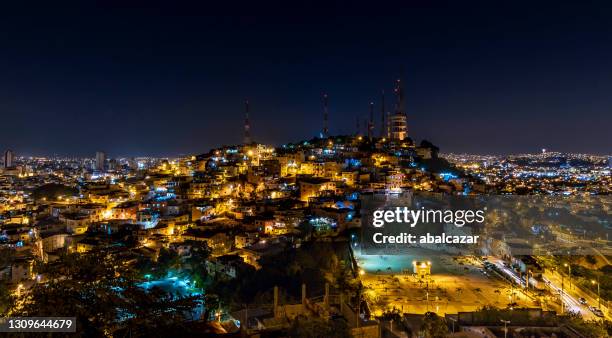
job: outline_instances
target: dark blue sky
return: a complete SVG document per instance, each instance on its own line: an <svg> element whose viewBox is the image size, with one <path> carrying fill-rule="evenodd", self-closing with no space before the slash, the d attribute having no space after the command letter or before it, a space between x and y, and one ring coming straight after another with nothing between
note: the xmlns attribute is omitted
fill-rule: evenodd
<svg viewBox="0 0 612 338"><path fill-rule="evenodd" d="M312 137L322 128L321 93L329 93L331 133L354 133L356 115L366 118L372 99L378 106L381 88L390 94L394 79L403 73L410 135L417 140L428 138L446 152L496 153L534 152L544 147L551 150L607 154L612 153L612 9L604 3L585 5L535 2L509 2L502 7L496 2L436 2L423 0L411 2L324 2L290 7L276 3L261 4L232 2L225 8L202 1L199 5L154 5L150 2L139 2L127 7L120 1L77 7L45 7L28 4L28 8L2 8L0 16L0 148L12 148L20 154L93 156L95 150L104 150L112 156L135 155L172 155L203 152L216 145L238 143L242 140L243 100L250 99L252 134L257 141L277 144Z"/></svg>

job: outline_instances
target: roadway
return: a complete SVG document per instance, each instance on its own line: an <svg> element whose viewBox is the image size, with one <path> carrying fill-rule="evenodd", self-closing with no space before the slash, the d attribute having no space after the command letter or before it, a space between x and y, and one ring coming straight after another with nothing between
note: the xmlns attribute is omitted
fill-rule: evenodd
<svg viewBox="0 0 612 338"><path fill-rule="evenodd" d="M543 279L550 291L555 295L559 295L563 302L563 307L565 312L572 312L580 314L585 320L599 319L599 317L595 316L588 307L590 305L598 305L595 301L580 291L580 289L574 286L571 290L568 290L568 284L559 277L549 273L545 273ZM526 282L518 276L514 270L506 267L501 259L490 257L489 260L493 263L507 276L522 287L526 287ZM581 296L587 300L587 304L585 305L580 304L578 300ZM536 285L537 281L532 278L529 278L530 285Z"/></svg>
<svg viewBox="0 0 612 338"><path fill-rule="evenodd" d="M580 313L585 319L593 319L597 320L601 318L596 316L589 310L589 306L593 306L597 307L598 305L597 299L592 298L573 283L572 283L570 288L569 282L566 278L562 278L558 273L545 272L543 278L549 287L559 294L561 294L560 284L563 286L563 297L568 310ZM579 298L583 298L588 302L584 305L580 304L577 300ZM610 319L609 313L607 317L607 319Z"/></svg>

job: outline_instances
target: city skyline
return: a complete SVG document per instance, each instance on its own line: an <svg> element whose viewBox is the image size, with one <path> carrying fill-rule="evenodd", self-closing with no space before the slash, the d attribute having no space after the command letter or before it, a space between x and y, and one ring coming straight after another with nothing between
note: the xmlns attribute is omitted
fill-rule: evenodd
<svg viewBox="0 0 612 338"><path fill-rule="evenodd" d="M450 4L390 4L377 8L356 4L348 9L338 4L304 5L291 11L279 5L259 6L241 5L228 16L225 8L133 8L112 4L63 8L28 8L26 19L19 9L7 10L1 24L0 109L6 126L0 137L0 148L31 156L90 156L100 150L112 156L172 156L201 153L224 144L239 144L243 138L244 100L250 103L250 130L253 141L277 145L318 136L323 126L322 94L329 95L329 134L354 134L356 119L367 120L372 101L378 113L383 89L387 94L387 110L392 111L394 80L403 78L409 136L417 142L425 138L440 147L443 152L482 154L534 153L543 148L561 152L607 154L612 145L607 126L611 124L609 111L612 104L607 94L612 90L609 41L611 30L606 18L611 9L600 6L547 6L543 4L505 8L482 6L471 8ZM376 113L373 128L378 131L380 121Z"/></svg>
<svg viewBox="0 0 612 338"><path fill-rule="evenodd" d="M612 337L612 94L612 3L406 1L296 2L111 2L5 4L0 12L0 332L24 336L143 337L334 337L349 338L418 337Z"/></svg>

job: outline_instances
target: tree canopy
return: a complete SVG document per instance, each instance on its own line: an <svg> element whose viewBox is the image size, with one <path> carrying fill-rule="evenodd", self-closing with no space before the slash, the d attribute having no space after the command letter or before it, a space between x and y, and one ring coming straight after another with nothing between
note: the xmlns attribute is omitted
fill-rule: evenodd
<svg viewBox="0 0 612 338"><path fill-rule="evenodd" d="M78 196L79 191L75 188L60 184L54 183L50 183L39 186L32 191L32 197L37 200L45 198L49 200L54 200L61 196Z"/></svg>

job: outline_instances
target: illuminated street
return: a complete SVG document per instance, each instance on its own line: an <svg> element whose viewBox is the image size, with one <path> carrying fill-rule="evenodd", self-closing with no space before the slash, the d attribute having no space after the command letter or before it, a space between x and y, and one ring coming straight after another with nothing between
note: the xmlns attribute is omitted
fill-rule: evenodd
<svg viewBox="0 0 612 338"><path fill-rule="evenodd" d="M563 298L566 309L567 310L581 314L586 319L598 320L600 317L595 316L588 306L597 306L597 300L582 292L577 288L575 286L570 288L567 280L562 282L558 275L550 273L543 277L547 284L556 294L561 295L561 286L563 283ZM587 304L581 304L578 300L581 296L587 300Z"/></svg>

